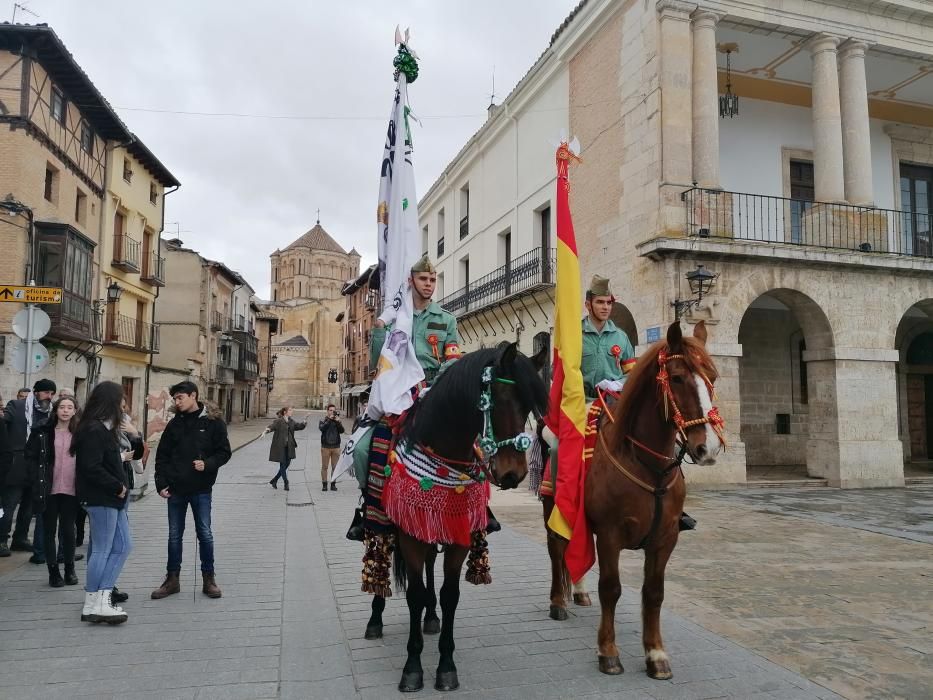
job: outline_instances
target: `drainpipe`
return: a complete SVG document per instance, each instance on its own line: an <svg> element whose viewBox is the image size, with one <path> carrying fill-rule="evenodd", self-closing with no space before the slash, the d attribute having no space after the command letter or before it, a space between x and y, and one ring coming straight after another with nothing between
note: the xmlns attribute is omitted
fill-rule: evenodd
<svg viewBox="0 0 933 700"><path fill-rule="evenodd" d="M151 309L151 320L150 351L148 361L146 367L144 387L144 397L143 401L145 413L143 417L143 436L144 440L148 439L148 398L150 386L151 373L154 357L154 353L151 346L155 328L155 316L156 302L159 296L161 288L157 286ZM165 198L179 189L180 185L178 185L173 188L164 192L163 195L160 227L157 237L157 242L156 257L158 258L161 251L161 235L164 230L165 221Z"/></svg>

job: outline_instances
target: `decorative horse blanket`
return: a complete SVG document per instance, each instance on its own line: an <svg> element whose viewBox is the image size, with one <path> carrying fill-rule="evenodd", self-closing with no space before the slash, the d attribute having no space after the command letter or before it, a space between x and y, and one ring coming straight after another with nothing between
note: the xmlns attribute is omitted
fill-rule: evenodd
<svg viewBox="0 0 933 700"><path fill-rule="evenodd" d="M405 532L426 543L455 544L470 548L474 533L486 530L487 524L487 507L491 490L479 468L479 463L455 466L420 446L400 443L389 455L382 495L382 507L390 520Z"/></svg>

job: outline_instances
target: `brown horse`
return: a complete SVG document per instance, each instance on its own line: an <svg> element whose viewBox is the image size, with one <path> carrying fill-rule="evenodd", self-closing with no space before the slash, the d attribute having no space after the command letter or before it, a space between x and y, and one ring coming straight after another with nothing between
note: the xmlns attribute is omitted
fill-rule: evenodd
<svg viewBox="0 0 933 700"><path fill-rule="evenodd" d="M527 465L524 453L531 439L519 441L529 414L543 415L547 404L546 388L531 360L520 353L514 343L494 349L484 349L467 354L443 373L410 413L399 438L399 445L415 445L427 449L445 464L444 473L466 473L474 462L476 442L495 455L484 469L484 473L494 485L504 488L515 488L526 477ZM439 593L442 617L439 645L440 656L435 685L436 690L455 690L459 685L456 666L453 661L454 643L453 630L455 614L459 599L459 577L470 547L441 540L426 542L405 531L404 524L394 519L398 530L398 546L395 552L396 586L407 589L406 596L410 614L410 628L407 659L399 686L401 692L417 691L423 687L423 671L420 658L423 649L422 614L430 599L424 580L425 564L438 542L444 544L443 583ZM393 473L390 479L407 479L411 476ZM387 487L386 499L392 501L392 489ZM482 484L458 488L486 488ZM392 516L393 508L387 503L387 513ZM484 502L482 520L486 518Z"/></svg>
<svg viewBox="0 0 933 700"><path fill-rule="evenodd" d="M642 602L643 641L648 676L657 679L671 679L670 659L664 649L660 628L660 612L663 601L665 567L678 541L679 524L686 493L681 463L686 454L698 465L712 465L723 446L722 421L712 403L713 385L718 375L714 364L705 348L707 333L703 321L695 325L693 337L683 337L679 323L670 325L666 339L652 346L640 359L628 377L620 399L603 421L585 483L584 504L587 521L595 536L599 568L599 595L602 612L598 635L599 671L612 675L623 673L615 638L615 609L621 593L619 558L622 549L644 549L645 557ZM562 559L568 542L549 532L553 571L551 618L566 619L565 601L569 579ZM577 604L589 603L575 597Z"/></svg>

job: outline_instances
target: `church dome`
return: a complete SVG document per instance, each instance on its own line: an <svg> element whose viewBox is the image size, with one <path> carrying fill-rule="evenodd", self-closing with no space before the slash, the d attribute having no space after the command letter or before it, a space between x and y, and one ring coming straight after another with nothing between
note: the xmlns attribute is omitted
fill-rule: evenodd
<svg viewBox="0 0 933 700"><path fill-rule="evenodd" d="M285 250L293 250L299 248L308 248L312 250L337 253L347 255L346 251L327 233L318 222L315 226L285 248Z"/></svg>

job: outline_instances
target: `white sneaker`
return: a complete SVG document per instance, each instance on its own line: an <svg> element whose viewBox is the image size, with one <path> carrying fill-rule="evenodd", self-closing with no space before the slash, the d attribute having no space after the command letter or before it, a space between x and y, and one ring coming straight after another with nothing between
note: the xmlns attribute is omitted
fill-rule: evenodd
<svg viewBox="0 0 933 700"><path fill-rule="evenodd" d="M82 607L81 621L89 621L89 617L94 613L94 609L96 605L98 593L96 592L85 592L85 599L83 609Z"/></svg>

